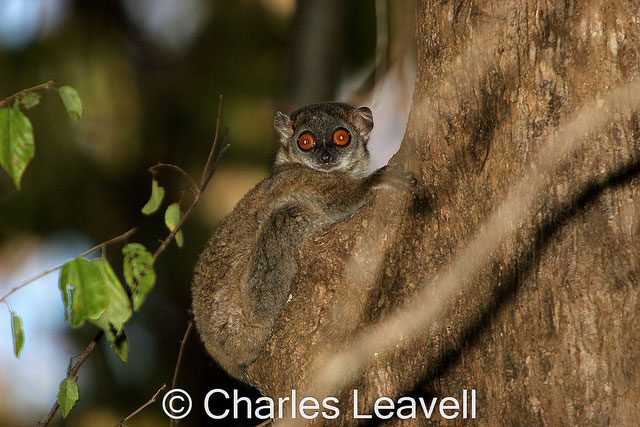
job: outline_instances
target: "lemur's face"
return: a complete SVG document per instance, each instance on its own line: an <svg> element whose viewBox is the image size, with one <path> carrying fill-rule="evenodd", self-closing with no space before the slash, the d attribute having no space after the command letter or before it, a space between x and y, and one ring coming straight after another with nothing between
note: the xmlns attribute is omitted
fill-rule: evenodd
<svg viewBox="0 0 640 427"><path fill-rule="evenodd" d="M365 176L369 163L369 154L366 146L369 134L373 126L372 111L366 107L355 108L343 103L325 103L309 105L298 110L289 116L278 112L274 121L274 125L279 137L280 145L275 164L290 163L300 163L317 170L326 172L335 171L349 172L355 176Z"/></svg>

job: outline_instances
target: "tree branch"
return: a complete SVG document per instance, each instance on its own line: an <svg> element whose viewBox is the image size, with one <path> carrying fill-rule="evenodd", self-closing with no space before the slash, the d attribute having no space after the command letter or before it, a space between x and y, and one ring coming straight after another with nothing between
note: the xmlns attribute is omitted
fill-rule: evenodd
<svg viewBox="0 0 640 427"><path fill-rule="evenodd" d="M15 285L12 289L1 297L0 298L0 302L4 301L15 292L33 282L45 276L62 268L66 262L64 262L46 270L41 273ZM79 254L76 258L84 257L98 250L103 249L107 246L127 239L136 232L136 228L132 228L124 233L99 244Z"/></svg>
<svg viewBox="0 0 640 427"><path fill-rule="evenodd" d="M118 423L112 427L123 427L124 423L136 415L148 406L152 404L156 401L159 394L166 388L166 384L163 384L154 394L149 400L124 418Z"/></svg>
<svg viewBox="0 0 640 427"><path fill-rule="evenodd" d="M67 378L75 381L77 378L79 370L84 363L95 349L98 343L104 334L104 331L99 331L97 334L74 363L67 374ZM48 425L52 418L55 414L59 408L58 402L56 400L47 414L38 424L40 426L44 426Z"/></svg>
<svg viewBox="0 0 640 427"><path fill-rule="evenodd" d="M55 80L50 80L46 82L29 88L27 88L22 90L0 101L0 107L10 104L10 102L23 95L42 90L48 90L55 87Z"/></svg>
<svg viewBox="0 0 640 427"><path fill-rule="evenodd" d="M148 169L154 176L158 169L164 168L176 170L180 173L187 179L191 186L191 190L195 193L197 193L199 188L193 179L190 174L189 174L180 167L176 165L164 163L159 163Z"/></svg>
<svg viewBox="0 0 640 427"><path fill-rule="evenodd" d="M214 139L211 149L209 153L207 161L203 169L200 182L200 188L204 188L207 184L210 177L213 173L211 164L217 147L220 123L223 100L223 96L220 94L219 99L218 111L217 113L215 130ZM225 131L225 138L226 136L226 129Z"/></svg>
<svg viewBox="0 0 640 427"><path fill-rule="evenodd" d="M174 371L174 374L172 380L172 388L176 387L179 371L183 357L185 347L188 339L193 326L193 320L190 319L184 334L180 347L178 357Z"/></svg>
<svg viewBox="0 0 640 427"><path fill-rule="evenodd" d="M175 389L176 387L179 371L181 365L186 344L193 326L193 321L194 320L190 319L182 339L176 363L172 380L171 388ZM170 426L176 426L180 420L176 419L172 419L170 422Z"/></svg>
<svg viewBox="0 0 640 427"><path fill-rule="evenodd" d="M214 141L210 150L207 162L204 167L200 186L196 190L193 201L173 230L168 235L161 243L153 255L153 263L165 251L168 245L182 227L185 222L190 215L205 191L209 181L214 172L221 157L229 146L228 143L215 155L218 140L221 112L221 108L222 96L220 96L220 102L216 122ZM103 334L101 330L83 352L83 356L86 352L86 357L82 358L75 362L70 371L76 374L86 359L95 348L95 344L102 338ZM45 426L49 424L58 409L57 399L48 413L38 425ZM226 140L226 131L223 139ZM212 163L213 157L216 160ZM186 174L180 167L179 169ZM174 377L178 374L175 372Z"/></svg>
<svg viewBox="0 0 640 427"><path fill-rule="evenodd" d="M176 234L180 231L184 223L200 200L206 189L211 179L224 152L231 146L226 142L229 129L225 129L223 140L225 144L215 156L215 154L218 143L219 130L221 113L221 107L223 98L221 94L219 107L217 116L214 140L209 153L207 161L203 169L200 186L195 188L193 201L181 217L175 227L161 243L153 256L154 263L160 255L174 238ZM194 180L189 176L192 182Z"/></svg>

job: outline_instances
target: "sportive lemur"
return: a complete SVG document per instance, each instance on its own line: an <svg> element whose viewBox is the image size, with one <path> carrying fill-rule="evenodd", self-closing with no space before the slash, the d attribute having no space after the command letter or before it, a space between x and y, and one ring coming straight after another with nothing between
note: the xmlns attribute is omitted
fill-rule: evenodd
<svg viewBox="0 0 640 427"><path fill-rule="evenodd" d="M379 187L402 187L411 181L411 175L397 168L384 167L368 176L369 154L367 148L368 136L373 127L372 111L366 107L355 108L343 103L323 103L306 106L288 115L278 112L274 124L280 142L272 174L245 195L232 212L220 224L206 245L196 264L192 286L192 300L195 323L207 350L228 373L242 380L246 369L259 355L271 333L275 323L289 296L291 284L298 270L298 251L301 244L316 232L351 215L363 205L370 191Z"/></svg>

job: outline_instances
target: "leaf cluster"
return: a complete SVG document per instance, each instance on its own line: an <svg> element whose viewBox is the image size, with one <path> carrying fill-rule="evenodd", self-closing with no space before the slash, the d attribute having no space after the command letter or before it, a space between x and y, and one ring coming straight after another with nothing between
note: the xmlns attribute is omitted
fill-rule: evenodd
<svg viewBox="0 0 640 427"><path fill-rule="evenodd" d="M26 90L3 101L6 105L7 100L13 100L13 105L0 108L0 165L10 176L16 188L20 189L22 177L27 167L35 155L35 144L32 125L30 120L23 112L36 106L40 103L41 95L34 90L49 89L49 84L33 87L34 91ZM82 115L83 111L82 102L76 90L69 86L61 86L57 91L71 119L78 120Z"/></svg>

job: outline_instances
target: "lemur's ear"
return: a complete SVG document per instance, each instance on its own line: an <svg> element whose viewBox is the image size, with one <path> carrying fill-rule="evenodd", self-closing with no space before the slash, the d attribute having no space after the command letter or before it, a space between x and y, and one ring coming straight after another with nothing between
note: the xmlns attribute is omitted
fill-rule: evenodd
<svg viewBox="0 0 640 427"><path fill-rule="evenodd" d="M282 112L278 111L276 114L274 121L274 127L278 134L281 143L286 144L293 134L293 129L290 117Z"/></svg>
<svg viewBox="0 0 640 427"><path fill-rule="evenodd" d="M360 134L361 136L365 136L369 134L373 128L373 115L371 110L367 106L362 106L354 110L352 114L352 120L353 124Z"/></svg>

